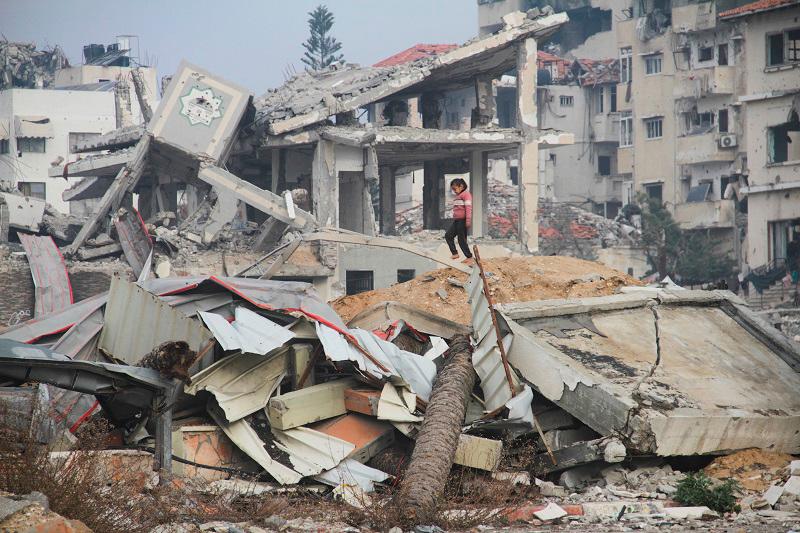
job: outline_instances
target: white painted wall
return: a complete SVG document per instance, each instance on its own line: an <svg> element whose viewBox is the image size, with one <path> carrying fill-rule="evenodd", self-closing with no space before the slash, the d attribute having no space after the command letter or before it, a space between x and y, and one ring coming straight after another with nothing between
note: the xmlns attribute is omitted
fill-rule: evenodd
<svg viewBox="0 0 800 533"><path fill-rule="evenodd" d="M64 213L69 213L69 204L62 199L63 191L81 178L48 178L48 170L53 162L61 155L65 162L75 158L69 154L69 133L74 132L103 134L116 128L114 94L109 92L29 89L11 89L0 92L0 120L10 125L10 153L0 155L0 180L14 186L21 182L44 182L46 186L46 201ZM46 140L46 151L42 153L28 153L18 154L14 129L14 115L29 116L44 116L50 119L54 137Z"/></svg>

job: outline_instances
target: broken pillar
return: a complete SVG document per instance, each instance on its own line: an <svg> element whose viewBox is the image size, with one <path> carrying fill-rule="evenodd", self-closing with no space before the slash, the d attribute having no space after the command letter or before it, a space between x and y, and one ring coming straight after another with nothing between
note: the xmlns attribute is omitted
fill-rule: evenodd
<svg viewBox="0 0 800 533"><path fill-rule="evenodd" d="M473 237L478 238L483 237L485 232L488 227L487 222L488 190L488 154L481 151L472 151L470 161L470 185L469 189L472 195L472 233Z"/></svg>
<svg viewBox="0 0 800 533"><path fill-rule="evenodd" d="M423 229L439 229L441 225L440 207L440 183L443 179L443 175L442 166L440 161L428 161L424 163L423 204Z"/></svg>
<svg viewBox="0 0 800 533"><path fill-rule="evenodd" d="M312 166L312 185L313 213L321 226L329 226L338 227L338 214L339 186L336 177L334 145L329 141L320 138L315 148Z"/></svg>
<svg viewBox="0 0 800 533"><path fill-rule="evenodd" d="M494 94L493 81L491 77L477 77L475 81L476 100L477 104L476 122L472 127L484 127L491 126L495 120L495 98Z"/></svg>
<svg viewBox="0 0 800 533"><path fill-rule="evenodd" d="M396 193L395 170L393 167L380 167L380 233L386 235L392 235L396 234Z"/></svg>
<svg viewBox="0 0 800 533"><path fill-rule="evenodd" d="M528 252L538 252L538 161L536 87L537 65L537 44L534 38L528 38L517 44L517 125L524 137L519 146L519 233L521 242Z"/></svg>

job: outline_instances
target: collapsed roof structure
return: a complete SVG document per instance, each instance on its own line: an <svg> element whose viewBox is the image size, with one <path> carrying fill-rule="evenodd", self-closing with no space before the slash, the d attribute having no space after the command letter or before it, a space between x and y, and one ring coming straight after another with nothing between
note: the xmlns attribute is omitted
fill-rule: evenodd
<svg viewBox="0 0 800 533"><path fill-rule="evenodd" d="M139 213L145 222L159 212L175 211L175 190L187 195L190 213L180 222L181 232L196 242L209 243L240 213L240 202L248 206L247 218L263 221L256 248L265 251L274 247L288 227L299 232L325 228L369 236L395 233L395 206L394 169L414 164L425 168L424 226L440 227L446 174L456 168L470 172L475 205L473 233L478 238L487 232L487 159L490 154L518 152L521 163L519 235L526 250L537 249L537 221L535 216L538 199L536 146L571 142L571 134L537 131L535 101L519 98L517 128L496 127L492 80L517 67L521 94L534 94L536 79L536 40L547 36L567 21L566 14L515 13L502 30L435 55L385 67L334 66L323 72L305 72L253 101L246 90L187 63L182 64L144 133L132 130L119 131L74 147L74 152L104 151L69 164L51 168L50 176L87 176L86 180L65 193L75 200L103 196L95 213L65 252L73 256L119 207L130 206L131 193L139 194ZM472 86L479 97L472 130L443 129L438 99L444 91ZM363 124L356 117L357 110L379 104L388 106L411 97L420 97L423 127L410 126L398 111L385 125ZM278 193L303 189L304 205ZM336 265L335 252L320 259L331 269ZM358 241L351 234L346 241Z"/></svg>

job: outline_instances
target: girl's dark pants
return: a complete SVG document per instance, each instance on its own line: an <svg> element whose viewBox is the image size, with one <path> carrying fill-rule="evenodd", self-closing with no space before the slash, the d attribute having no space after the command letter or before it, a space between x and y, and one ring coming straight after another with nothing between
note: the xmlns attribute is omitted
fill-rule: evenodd
<svg viewBox="0 0 800 533"><path fill-rule="evenodd" d="M467 234L466 219L454 219L450 227L445 234L445 239L448 245L452 255L457 255L457 251L454 240L457 236L459 245L466 258L471 258L472 254L467 243Z"/></svg>

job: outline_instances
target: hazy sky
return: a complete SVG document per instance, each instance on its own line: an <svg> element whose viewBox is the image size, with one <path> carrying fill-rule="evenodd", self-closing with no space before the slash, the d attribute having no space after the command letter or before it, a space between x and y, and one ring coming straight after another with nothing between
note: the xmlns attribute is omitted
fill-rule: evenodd
<svg viewBox="0 0 800 533"><path fill-rule="evenodd" d="M302 42L307 38L307 12L319 4L319 0L127 0L0 0L0 31L8 40L36 42L38 46L61 45L73 65L82 63L82 45L92 43L112 44L118 34L138 34L142 58L158 68L159 77L173 72L182 57L249 88L257 95L284 82L284 72L289 64L301 71ZM472 0L328 0L324 2L335 15L333 33L343 45L342 50L348 62L371 64L417 43L462 43L477 34L477 2Z"/></svg>

